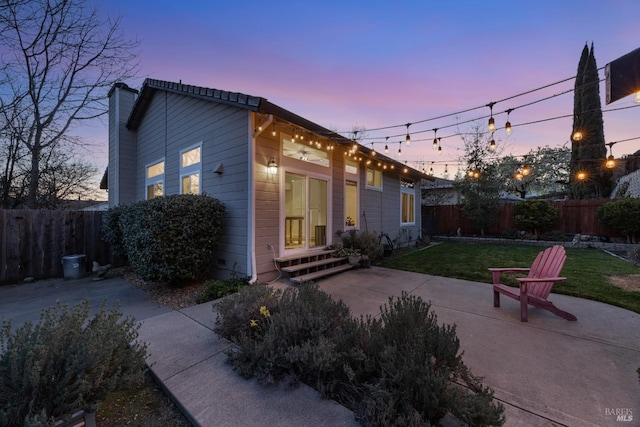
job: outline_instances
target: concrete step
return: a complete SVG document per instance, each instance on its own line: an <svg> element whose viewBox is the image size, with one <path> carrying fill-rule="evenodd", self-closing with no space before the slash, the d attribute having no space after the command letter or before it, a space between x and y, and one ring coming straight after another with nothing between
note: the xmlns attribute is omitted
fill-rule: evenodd
<svg viewBox="0 0 640 427"><path fill-rule="evenodd" d="M289 279L295 283L300 283L313 280L344 271L348 270L355 267L347 263L348 264L342 264L338 266L326 269L321 270L306 274L291 278Z"/></svg>
<svg viewBox="0 0 640 427"><path fill-rule="evenodd" d="M315 261L282 267L280 270L289 273L295 273L303 270L326 265L331 264L341 264L348 258L344 257L329 257L331 258L320 259Z"/></svg>

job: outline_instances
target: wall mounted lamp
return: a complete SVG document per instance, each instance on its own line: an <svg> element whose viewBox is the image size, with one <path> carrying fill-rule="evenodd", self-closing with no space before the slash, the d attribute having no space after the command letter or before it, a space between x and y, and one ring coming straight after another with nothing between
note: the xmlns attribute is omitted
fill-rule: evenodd
<svg viewBox="0 0 640 427"><path fill-rule="evenodd" d="M268 172L270 175L274 175L276 174L278 170L278 166L274 157L270 157L272 158L270 159L267 166Z"/></svg>

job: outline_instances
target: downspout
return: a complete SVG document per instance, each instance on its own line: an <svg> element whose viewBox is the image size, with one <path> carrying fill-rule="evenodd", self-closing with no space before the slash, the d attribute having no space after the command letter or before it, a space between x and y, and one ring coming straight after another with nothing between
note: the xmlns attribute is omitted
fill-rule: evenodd
<svg viewBox="0 0 640 427"><path fill-rule="evenodd" d="M249 282L253 284L257 282L256 250L255 246L256 224L255 193L255 184L254 179L256 164L256 139L273 121L273 116L270 114L267 119L262 125L262 130L255 129L251 129L252 120L249 121L249 133L251 134L250 145L248 152L249 159L248 178L248 213L249 211L247 229L249 232L247 250L247 265L250 265L251 273Z"/></svg>

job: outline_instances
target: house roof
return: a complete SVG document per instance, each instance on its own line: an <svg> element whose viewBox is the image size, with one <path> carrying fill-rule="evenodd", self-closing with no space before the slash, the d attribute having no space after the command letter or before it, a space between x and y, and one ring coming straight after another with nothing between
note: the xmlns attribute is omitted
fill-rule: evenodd
<svg viewBox="0 0 640 427"><path fill-rule="evenodd" d="M127 122L127 128L133 130L137 129L155 94L159 91L177 93L205 100L234 106L261 114L269 114L289 123L333 140L342 145L352 145L353 141L335 132L321 126L266 100L266 98L239 93L204 87L147 78L144 82L141 90ZM407 167L409 175L421 179L433 180L433 177L426 176L415 169L395 160L376 153L376 158L382 158L387 162L402 167ZM373 159L372 150L359 144L361 152ZM125 85L126 89L132 90Z"/></svg>

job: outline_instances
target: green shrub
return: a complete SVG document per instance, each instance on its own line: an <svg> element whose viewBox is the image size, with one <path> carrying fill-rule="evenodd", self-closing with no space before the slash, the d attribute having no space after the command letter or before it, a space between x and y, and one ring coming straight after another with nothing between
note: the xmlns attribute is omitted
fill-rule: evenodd
<svg viewBox="0 0 640 427"><path fill-rule="evenodd" d="M145 280L177 285L192 280L200 279L210 274L213 256L222 232L222 224L225 213L224 205L217 200L206 196L194 195L171 195L138 202L121 208L118 222L122 237L124 251L133 270Z"/></svg>
<svg viewBox="0 0 640 427"><path fill-rule="evenodd" d="M217 314L215 332L229 340L234 341L243 334L250 334L255 331L251 326L250 320L253 319L263 306L272 313L276 312L278 308L278 301L282 292L271 287L259 284L256 284L240 288L239 292L228 296L220 301L213 309Z"/></svg>
<svg viewBox="0 0 640 427"><path fill-rule="evenodd" d="M368 256L371 261L375 260L381 257L383 253L383 247L380 242L380 238L376 232L361 231L359 232L353 229L346 232L337 232L341 239L341 248L352 248L359 251L360 254Z"/></svg>
<svg viewBox="0 0 640 427"><path fill-rule="evenodd" d="M546 233L540 235L540 240L548 241L567 242L572 241L573 237L564 233L564 232L557 230L555 230L550 232Z"/></svg>
<svg viewBox="0 0 640 427"><path fill-rule="evenodd" d="M619 231L626 235L629 242L633 241L634 238L640 234L640 198L629 198L627 199L622 199L607 203L599 207L597 213L602 224Z"/></svg>
<svg viewBox="0 0 640 427"><path fill-rule="evenodd" d="M240 277L233 271L230 279L224 280L214 280L205 282L203 291L196 297L196 302L200 304L220 298L238 291L243 287L250 285L250 276Z"/></svg>
<svg viewBox="0 0 640 427"><path fill-rule="evenodd" d="M126 257L126 253L124 245L122 230L120 224L120 219L123 212L127 209L127 205L119 205L106 210L102 217L103 222L102 225L103 240L110 245L113 255L117 256Z"/></svg>
<svg viewBox="0 0 640 427"><path fill-rule="evenodd" d="M558 218L558 209L549 202L544 200L528 200L517 202L514 207L514 220L515 224L518 228L532 233L537 236L539 232L554 226Z"/></svg>
<svg viewBox="0 0 640 427"><path fill-rule="evenodd" d="M508 228L504 230L500 235L501 238L510 239L516 239L518 236L518 232L516 229L510 228Z"/></svg>
<svg viewBox="0 0 640 427"><path fill-rule="evenodd" d="M301 381L315 387L325 396L333 399L354 410L364 425L436 425L449 413L470 426L500 425L504 422L502 405L494 403L492 390L482 385L481 379L473 376L462 361L455 326L438 326L436 316L430 310L430 305L406 293L383 307L379 318L368 317L355 320L341 301L337 302L313 284L304 284L297 288L288 288L281 294L269 288L251 286L223 300L219 308L218 328L238 345L227 353L231 363L244 377L255 377L265 384L285 379L294 382Z"/></svg>
<svg viewBox="0 0 640 427"><path fill-rule="evenodd" d="M92 412L97 402L113 391L142 384L145 371L146 344L136 342L139 327L133 318L122 319L122 314L115 308L107 312L104 305L90 321L88 301L69 308L59 303L53 308L42 310L38 324L28 323L12 332L10 321L4 321L0 333L0 425L5 426L35 425L49 422L53 419L68 415L79 409Z"/></svg>

